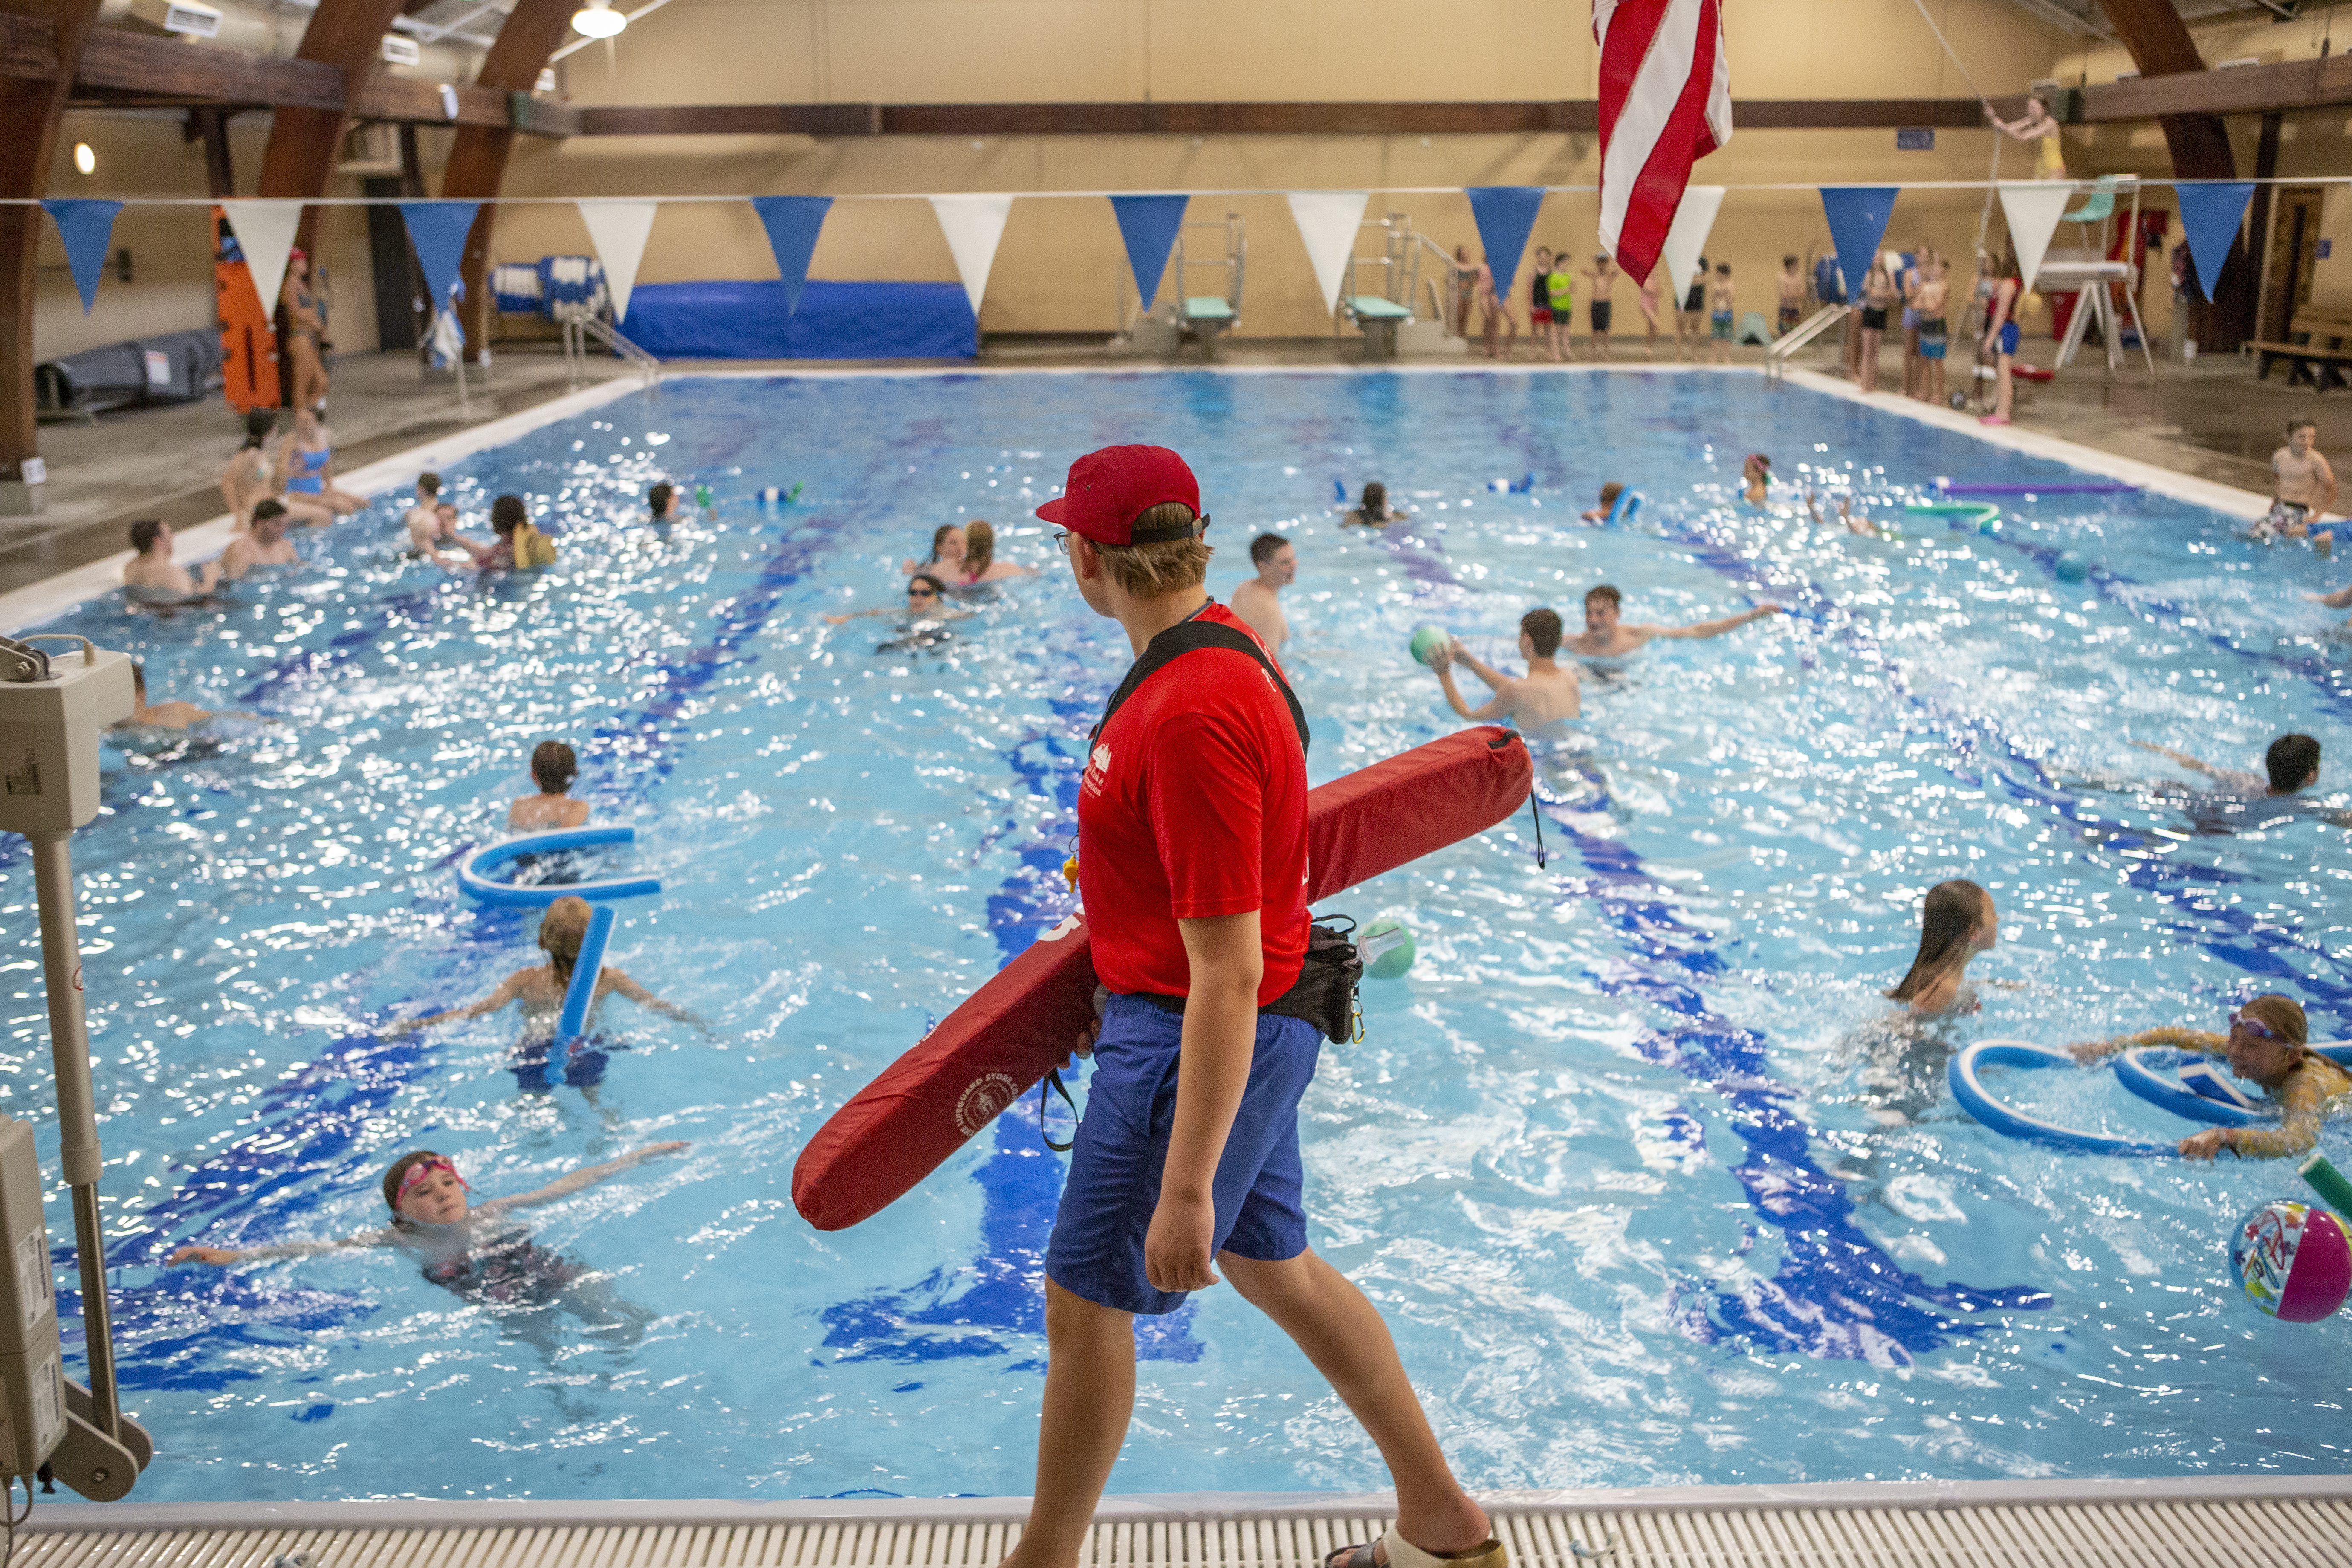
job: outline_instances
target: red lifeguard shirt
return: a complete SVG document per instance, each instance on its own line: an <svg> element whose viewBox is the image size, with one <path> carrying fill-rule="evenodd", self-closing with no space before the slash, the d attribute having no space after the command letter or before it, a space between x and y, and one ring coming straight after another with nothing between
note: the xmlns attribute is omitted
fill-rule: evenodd
<svg viewBox="0 0 2352 1568"><path fill-rule="evenodd" d="M1176 921L1259 911L1265 967L1257 999L1261 1007L1288 991L1301 970L1308 933L1306 763L1286 702L1265 670L1244 653L1213 647L1185 653L1150 677L1109 721L1089 757L1078 797L1079 887L1097 975L1111 992L1190 995L1189 964ZM1200 616L1256 636L1240 618L1213 601Z"/></svg>

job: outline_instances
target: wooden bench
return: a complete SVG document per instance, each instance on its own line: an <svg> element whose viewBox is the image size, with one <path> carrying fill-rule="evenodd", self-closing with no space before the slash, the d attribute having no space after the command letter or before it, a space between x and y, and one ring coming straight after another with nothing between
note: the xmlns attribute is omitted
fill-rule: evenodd
<svg viewBox="0 0 2352 1568"><path fill-rule="evenodd" d="M2315 392L2324 392L2333 385L2352 384L2347 374L2352 363L2352 312L2331 310L2307 310L2294 317L2286 342L2257 341L2248 345L2258 354L2257 380L2266 380L2274 363L2284 360L2289 365L2288 386L2306 381Z"/></svg>

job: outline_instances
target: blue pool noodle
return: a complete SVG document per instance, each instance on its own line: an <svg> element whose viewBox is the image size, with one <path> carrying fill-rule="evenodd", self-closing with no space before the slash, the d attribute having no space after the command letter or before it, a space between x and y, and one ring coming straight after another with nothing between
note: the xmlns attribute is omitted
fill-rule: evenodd
<svg viewBox="0 0 2352 1568"><path fill-rule="evenodd" d="M478 849L460 864L457 875L461 890L478 902L499 907L545 907L562 896L579 896L591 901L659 893L660 880L651 877L615 878L575 883L521 886L492 879L490 871L524 855L634 843L634 827L622 826L557 830L525 835Z"/></svg>
<svg viewBox="0 0 2352 1568"><path fill-rule="evenodd" d="M587 1018L594 999L597 982L616 918L610 906L599 906L593 910L559 1016L551 1055L551 1064L585 1032Z"/></svg>
<svg viewBox="0 0 2352 1568"><path fill-rule="evenodd" d="M1643 499L1640 494L1628 489L1621 492L1605 521L1604 526L1618 526L1631 521L1638 511Z"/></svg>

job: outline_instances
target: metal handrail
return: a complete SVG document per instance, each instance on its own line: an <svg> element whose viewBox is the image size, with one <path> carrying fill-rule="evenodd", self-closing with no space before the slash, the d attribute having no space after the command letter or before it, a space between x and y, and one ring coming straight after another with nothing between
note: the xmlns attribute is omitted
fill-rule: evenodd
<svg viewBox="0 0 2352 1568"><path fill-rule="evenodd" d="M1849 304L1826 304L1799 326L1767 346L1765 361L1769 379L1776 379L1785 372L1788 359L1850 312L1853 308Z"/></svg>
<svg viewBox="0 0 2352 1568"><path fill-rule="evenodd" d="M571 387L576 388L584 384L585 340L592 338L612 351L645 378L647 391L657 391L660 376L660 361L599 318L583 313L567 318L563 323L564 343Z"/></svg>

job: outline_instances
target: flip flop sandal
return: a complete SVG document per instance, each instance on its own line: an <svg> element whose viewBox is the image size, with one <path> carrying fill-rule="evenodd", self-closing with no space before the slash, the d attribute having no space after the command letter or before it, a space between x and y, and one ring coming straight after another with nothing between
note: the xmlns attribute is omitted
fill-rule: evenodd
<svg viewBox="0 0 2352 1568"><path fill-rule="evenodd" d="M1509 1568L1509 1552L1499 1540L1491 1537L1478 1547L1465 1552L1447 1553L1432 1552L1409 1542L1391 1526L1378 1542L1340 1547L1325 1557L1322 1568Z"/></svg>

